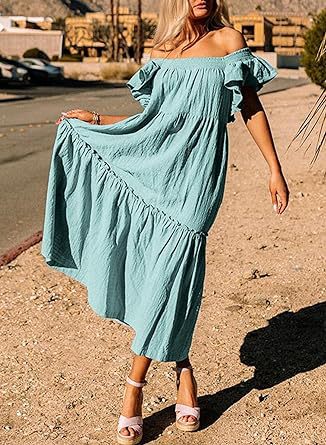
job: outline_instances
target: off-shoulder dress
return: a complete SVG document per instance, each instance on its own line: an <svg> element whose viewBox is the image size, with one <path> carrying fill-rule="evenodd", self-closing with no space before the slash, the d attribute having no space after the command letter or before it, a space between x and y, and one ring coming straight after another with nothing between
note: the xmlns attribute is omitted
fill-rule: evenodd
<svg viewBox="0 0 326 445"><path fill-rule="evenodd" d="M134 353L162 361L180 361L188 356L201 303L204 283L206 246L208 233L217 215L224 194L228 157L227 124L235 120L235 114L242 106L242 85L251 85L256 91L277 75L277 70L246 47L222 57L158 58L148 60L126 83L132 95L144 107L141 112L113 124L105 125L92 125L77 119L64 119L57 128L49 171L41 252L48 266L73 278L86 286L89 306L99 315L119 322L130 327L135 333L131 347Z"/></svg>

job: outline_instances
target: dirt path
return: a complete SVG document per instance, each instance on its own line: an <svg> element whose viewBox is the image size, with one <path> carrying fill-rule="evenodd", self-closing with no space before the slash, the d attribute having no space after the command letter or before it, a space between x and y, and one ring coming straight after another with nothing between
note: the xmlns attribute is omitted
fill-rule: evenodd
<svg viewBox="0 0 326 445"><path fill-rule="evenodd" d="M320 93L316 86L310 85L264 96L262 100L268 113L278 151L291 192L289 208L281 218L273 212L268 189L269 168L246 131L239 114L238 121L230 126L230 164L224 202L208 240L207 271L203 303L193 342L192 360L198 380L203 429L188 435L177 432L173 424L175 393L173 363L153 363L148 376L149 383L144 392L145 443L172 444L257 445L320 445L325 444L326 388L326 337L325 186L326 153L322 154L310 171L311 149L304 158L303 150L285 152L286 146ZM129 346L133 334L124 327L99 317L91 311L86 301L86 290L76 282L48 268L43 261L39 243L0 271L1 295L0 443L8 445L50 444L67 445L83 445L113 444L125 378L131 362Z"/></svg>

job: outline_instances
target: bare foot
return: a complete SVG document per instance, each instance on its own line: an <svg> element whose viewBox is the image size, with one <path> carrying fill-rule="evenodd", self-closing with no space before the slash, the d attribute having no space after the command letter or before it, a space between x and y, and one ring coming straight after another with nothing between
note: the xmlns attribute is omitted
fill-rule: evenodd
<svg viewBox="0 0 326 445"><path fill-rule="evenodd" d="M120 413L124 416L128 417L141 416L142 412L141 397L142 389L134 386L126 382L126 389L124 398L122 412ZM135 437L137 434L134 429L130 426L131 427L125 427L121 428L120 433L125 436Z"/></svg>
<svg viewBox="0 0 326 445"><path fill-rule="evenodd" d="M181 404L187 405L193 407L198 406L197 393L197 383L192 371L187 369L180 373L180 383L178 391L176 403ZM194 422L197 420L195 416L187 415L180 418L186 422Z"/></svg>

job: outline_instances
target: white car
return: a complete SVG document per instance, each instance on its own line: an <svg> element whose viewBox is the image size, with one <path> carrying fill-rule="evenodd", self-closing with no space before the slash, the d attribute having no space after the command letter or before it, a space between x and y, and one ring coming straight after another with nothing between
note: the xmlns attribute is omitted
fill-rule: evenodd
<svg viewBox="0 0 326 445"><path fill-rule="evenodd" d="M0 62L0 71L1 77L7 79L11 81L28 82L29 78L29 75L27 70L23 68L14 66L6 63Z"/></svg>
<svg viewBox="0 0 326 445"><path fill-rule="evenodd" d="M48 74L47 75L48 79L59 79L63 78L63 69L62 67L58 67L54 65L43 59L29 58L23 58L19 61L29 66L34 70L38 70Z"/></svg>

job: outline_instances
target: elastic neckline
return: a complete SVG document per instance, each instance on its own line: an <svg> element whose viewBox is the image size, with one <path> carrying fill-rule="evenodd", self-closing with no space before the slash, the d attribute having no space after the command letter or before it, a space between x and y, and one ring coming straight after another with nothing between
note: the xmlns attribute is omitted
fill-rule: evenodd
<svg viewBox="0 0 326 445"><path fill-rule="evenodd" d="M149 59L149 61L153 60L153 61L157 60L158 61L183 61L190 60L194 61L201 60L224 60L233 56L235 56L242 53L243 52L247 52L251 53L251 49L249 47L245 47L234 51L224 56L209 56L203 57L199 56L195 57L167 58L155 58Z"/></svg>

